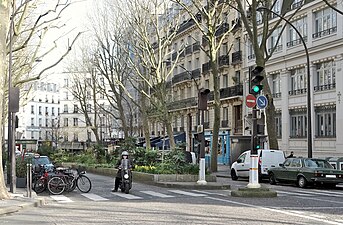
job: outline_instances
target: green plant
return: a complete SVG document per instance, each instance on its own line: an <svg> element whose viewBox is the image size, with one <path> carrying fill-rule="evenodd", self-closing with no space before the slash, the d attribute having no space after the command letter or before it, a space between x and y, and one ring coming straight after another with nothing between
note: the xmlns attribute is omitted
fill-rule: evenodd
<svg viewBox="0 0 343 225"><path fill-rule="evenodd" d="M24 177L22 178L26 177L27 171L27 164L30 163L30 159L24 159L20 157L16 159L16 176L19 177Z"/></svg>
<svg viewBox="0 0 343 225"><path fill-rule="evenodd" d="M132 157L134 160L134 164L140 166L152 166L156 164L158 160L158 151L154 150L149 150L151 149L146 150L145 148L139 147L135 149L134 149Z"/></svg>

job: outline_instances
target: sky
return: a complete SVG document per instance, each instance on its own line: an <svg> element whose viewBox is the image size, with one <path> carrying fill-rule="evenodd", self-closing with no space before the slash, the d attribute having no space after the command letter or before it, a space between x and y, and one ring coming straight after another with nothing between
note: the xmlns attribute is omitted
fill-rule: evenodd
<svg viewBox="0 0 343 225"><path fill-rule="evenodd" d="M87 27L87 14L92 11L92 5L95 0L71 0L72 4L68 6L61 16L61 21L66 25L61 28L49 30L44 42L43 51L51 48L54 44L54 40L58 39L56 42L57 47L54 52L43 58L38 67L36 71L40 71L55 62L67 51L68 47L79 32L86 32L78 38L79 42L86 35ZM60 72L64 71L68 63L68 56L57 66L51 69L44 73L43 77L50 76ZM69 55L73 55L72 51ZM77 50L74 47L73 50Z"/></svg>

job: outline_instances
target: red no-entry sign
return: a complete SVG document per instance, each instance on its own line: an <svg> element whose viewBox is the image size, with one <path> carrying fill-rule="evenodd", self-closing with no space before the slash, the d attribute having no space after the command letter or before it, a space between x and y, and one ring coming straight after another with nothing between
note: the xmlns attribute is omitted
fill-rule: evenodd
<svg viewBox="0 0 343 225"><path fill-rule="evenodd" d="M256 105L256 97L254 95L250 94L246 96L246 103L247 107L252 108Z"/></svg>

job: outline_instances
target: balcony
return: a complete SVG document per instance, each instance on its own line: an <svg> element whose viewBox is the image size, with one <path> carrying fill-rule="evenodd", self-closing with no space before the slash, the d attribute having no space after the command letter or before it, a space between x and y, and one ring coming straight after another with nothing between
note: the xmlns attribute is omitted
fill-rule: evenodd
<svg viewBox="0 0 343 225"><path fill-rule="evenodd" d="M229 56L227 55L221 55L223 56L219 56L218 63L219 67L225 66L229 66Z"/></svg>
<svg viewBox="0 0 343 225"><path fill-rule="evenodd" d="M303 94L307 93L307 88L302 88L304 89L298 89L289 91L289 94L290 96L295 95Z"/></svg>
<svg viewBox="0 0 343 225"><path fill-rule="evenodd" d="M193 52L200 51L200 44L197 40L197 42L193 44Z"/></svg>
<svg viewBox="0 0 343 225"><path fill-rule="evenodd" d="M210 69L210 62L208 62L202 65L202 72L205 73L209 71Z"/></svg>
<svg viewBox="0 0 343 225"><path fill-rule="evenodd" d="M241 51L237 51L237 52L232 53L232 64L238 64L242 62L242 53Z"/></svg>
<svg viewBox="0 0 343 225"><path fill-rule="evenodd" d="M215 33L215 36L220 36L222 35L229 30L229 25L228 23L224 23L220 25L217 29Z"/></svg>
<svg viewBox="0 0 343 225"><path fill-rule="evenodd" d="M187 108L196 107L198 103L197 101L197 97L191 97L193 98L188 98L177 101L174 101L168 104L168 109L170 110L174 110L178 109Z"/></svg>
<svg viewBox="0 0 343 225"><path fill-rule="evenodd" d="M243 85L239 85L223 88L220 89L220 99L230 98L231 97L242 96L243 94ZM214 100L214 95L213 90L209 95L209 99L210 101Z"/></svg>
<svg viewBox="0 0 343 225"><path fill-rule="evenodd" d="M192 52L192 45L188 45L190 46L187 46L185 50L185 54L188 55L192 54L193 50Z"/></svg>
<svg viewBox="0 0 343 225"><path fill-rule="evenodd" d="M315 92L320 91L331 90L336 88L336 84L334 83L330 84L328 84L316 86L315 85L314 90Z"/></svg>
<svg viewBox="0 0 343 225"><path fill-rule="evenodd" d="M337 27L334 27L330 28L326 30L321 31L313 34L312 36L314 39L317 38L324 36L331 35L329 34L336 33L337 31Z"/></svg>
<svg viewBox="0 0 343 225"><path fill-rule="evenodd" d="M188 29L194 25L195 25L195 23L193 19L189 19L189 20L181 24L177 32L178 33L180 33Z"/></svg>
<svg viewBox="0 0 343 225"><path fill-rule="evenodd" d="M248 60L251 60L256 58L255 54L250 54L252 55L248 55Z"/></svg>
<svg viewBox="0 0 343 225"><path fill-rule="evenodd" d="M296 39L294 40L293 40L289 42L287 42L287 47L290 47L295 46L301 44L302 44L302 43L301 39ZM304 41L306 42L307 40L307 36L303 37Z"/></svg>
<svg viewBox="0 0 343 225"><path fill-rule="evenodd" d="M192 71L185 71L181 73L174 75L174 77L172 79L172 83L175 84L185 81L190 81L188 80L199 78L200 76L200 69L196 69Z"/></svg>
<svg viewBox="0 0 343 225"><path fill-rule="evenodd" d="M209 42L208 38L204 35L203 34L202 41L202 46L207 46Z"/></svg>

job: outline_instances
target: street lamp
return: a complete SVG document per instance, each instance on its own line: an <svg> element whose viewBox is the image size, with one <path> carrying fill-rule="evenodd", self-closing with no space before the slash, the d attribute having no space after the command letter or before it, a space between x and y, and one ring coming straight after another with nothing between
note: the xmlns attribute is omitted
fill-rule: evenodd
<svg viewBox="0 0 343 225"><path fill-rule="evenodd" d="M265 10L277 16L283 20L293 28L298 35L304 47L306 55L307 65L307 131L308 151L308 157L312 159L312 134L311 115L311 95L310 76L310 62L308 50L307 46L304 39L303 39L302 35L299 31L292 23L282 16L277 13L274 12L268 8L260 6L255 10L260 11Z"/></svg>

